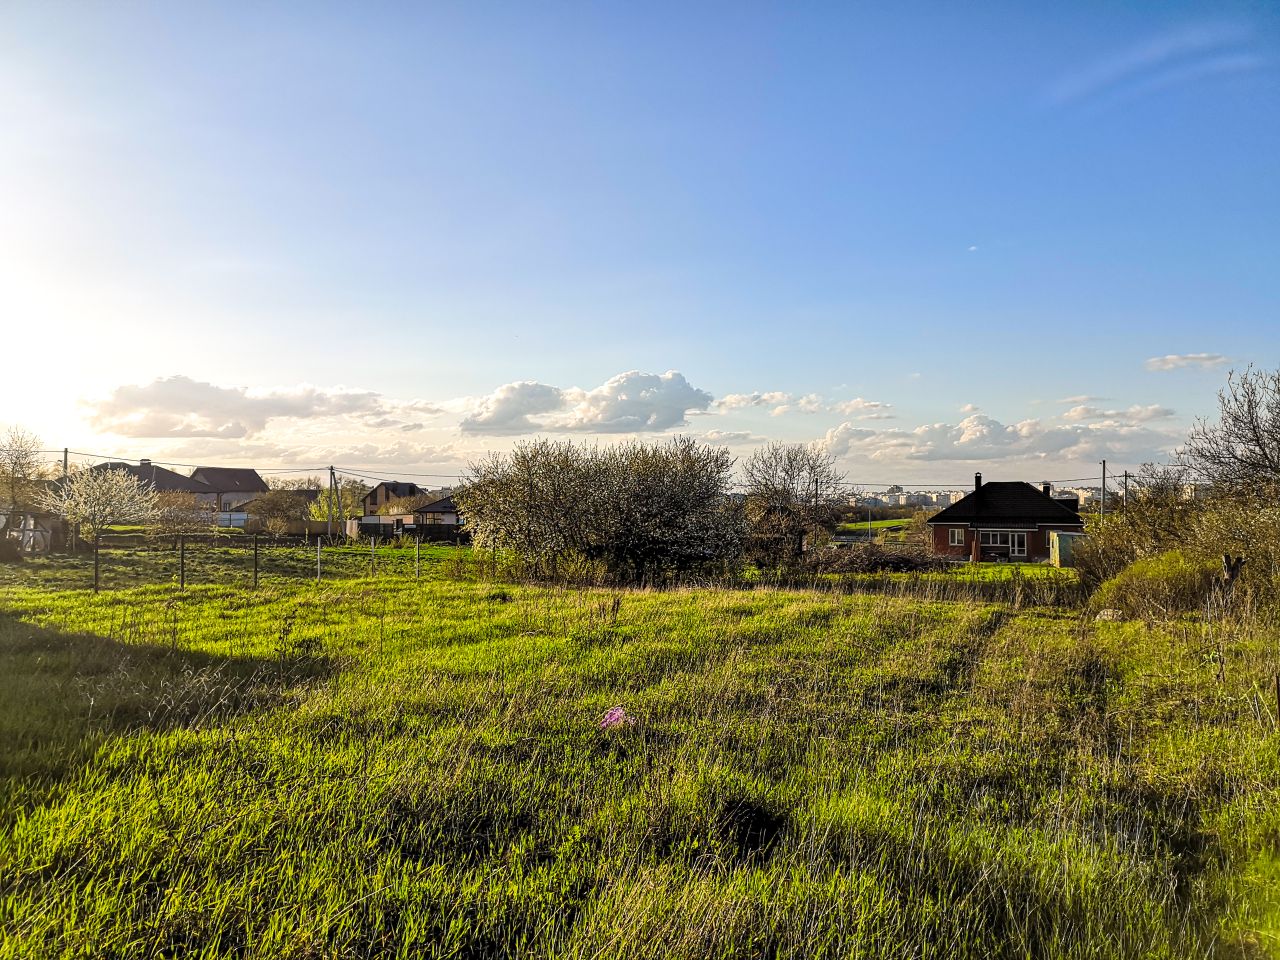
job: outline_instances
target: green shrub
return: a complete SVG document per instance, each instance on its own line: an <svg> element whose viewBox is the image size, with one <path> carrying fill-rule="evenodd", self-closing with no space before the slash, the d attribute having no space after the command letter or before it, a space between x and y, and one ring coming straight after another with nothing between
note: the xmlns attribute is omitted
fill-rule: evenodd
<svg viewBox="0 0 1280 960"><path fill-rule="evenodd" d="M821 572L832 573L916 572L945 569L946 563L920 549L893 549L877 544L857 544L832 550L813 552L814 563Z"/></svg>
<svg viewBox="0 0 1280 960"><path fill-rule="evenodd" d="M1204 604L1214 583L1215 567L1211 561L1195 559L1179 550L1169 550L1156 555L1136 560L1101 585L1093 598L1097 607L1118 609L1128 616L1155 618L1196 609Z"/></svg>

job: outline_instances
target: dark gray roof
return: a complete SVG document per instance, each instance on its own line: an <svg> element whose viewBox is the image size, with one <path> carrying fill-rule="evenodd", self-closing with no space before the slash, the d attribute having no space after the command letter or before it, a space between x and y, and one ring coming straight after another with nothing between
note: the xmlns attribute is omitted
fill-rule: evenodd
<svg viewBox="0 0 1280 960"><path fill-rule="evenodd" d="M989 524L996 526L1051 524L1083 526L1083 521L1077 513L1030 483L1019 481L1006 482L995 481L985 483L958 502L946 508L928 520L928 524Z"/></svg>
<svg viewBox="0 0 1280 960"><path fill-rule="evenodd" d="M207 494L215 493L214 489L207 484L151 463L147 460L139 464L130 464L122 462L109 462L97 464L91 469L98 470L122 470L150 485L158 492L177 492Z"/></svg>
<svg viewBox="0 0 1280 960"><path fill-rule="evenodd" d="M416 496L425 492L414 483L402 481L381 481L368 492L363 499L368 500L372 498L379 489L384 490L388 498L402 498Z"/></svg>
<svg viewBox="0 0 1280 960"><path fill-rule="evenodd" d="M439 500L418 508L413 512L418 513L456 513L457 509L453 495L449 495Z"/></svg>
<svg viewBox="0 0 1280 960"><path fill-rule="evenodd" d="M266 493L270 488L256 471L250 468L227 468L202 466L195 469L191 475L192 479L202 482L220 493Z"/></svg>

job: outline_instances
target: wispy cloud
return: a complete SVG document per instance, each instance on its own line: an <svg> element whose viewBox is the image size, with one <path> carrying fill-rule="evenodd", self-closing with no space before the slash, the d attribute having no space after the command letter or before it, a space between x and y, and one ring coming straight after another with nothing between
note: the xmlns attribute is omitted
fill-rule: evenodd
<svg viewBox="0 0 1280 960"><path fill-rule="evenodd" d="M1064 404L1075 405L1088 404L1107 401L1109 397L1090 395L1076 395L1061 398L1058 402Z"/></svg>
<svg viewBox="0 0 1280 960"><path fill-rule="evenodd" d="M1071 422L1081 422L1095 420L1123 421L1139 423L1152 420L1172 418L1175 414L1175 410L1156 404L1134 405L1122 410L1113 409L1109 410L1087 405L1077 405L1064 413L1061 419Z"/></svg>
<svg viewBox="0 0 1280 960"><path fill-rule="evenodd" d="M723 413L754 407L767 407L771 416L782 416L793 413L811 414L833 412L859 419L887 419L895 417L890 411L892 404L858 397L844 401L830 401L815 393L800 395L779 391L756 392L742 394L729 394L716 401L715 407Z"/></svg>
<svg viewBox="0 0 1280 960"><path fill-rule="evenodd" d="M751 445L769 442L769 438L746 431L725 431L712 429L701 434L700 438L708 443L719 444L728 446L741 445Z"/></svg>
<svg viewBox="0 0 1280 960"><path fill-rule="evenodd" d="M1141 98L1171 87L1195 82L1215 76L1255 71L1266 65L1266 60L1248 49L1253 35L1243 24L1203 23L1186 26L1150 37L1060 78L1048 91L1048 102L1059 107L1089 102L1120 101Z"/></svg>
<svg viewBox="0 0 1280 960"><path fill-rule="evenodd" d="M781 391L774 391L764 392L756 391L751 393L744 393L728 394L716 401L716 406L720 411L725 412L753 407L769 406L774 407L790 402L792 395Z"/></svg>
<svg viewBox="0 0 1280 960"><path fill-rule="evenodd" d="M1196 368L1207 369L1223 365L1229 362L1229 358L1223 355L1214 353L1192 353L1188 354L1173 354L1150 358L1144 363L1147 369L1153 371L1167 371L1188 368Z"/></svg>

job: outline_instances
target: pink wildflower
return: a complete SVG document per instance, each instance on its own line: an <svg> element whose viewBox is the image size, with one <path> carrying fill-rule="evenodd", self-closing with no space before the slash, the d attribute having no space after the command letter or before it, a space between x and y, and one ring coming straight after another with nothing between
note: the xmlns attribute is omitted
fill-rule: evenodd
<svg viewBox="0 0 1280 960"><path fill-rule="evenodd" d="M630 726L635 724L636 719L628 715L623 707L619 705L608 710L603 716L599 722L599 727L603 730L623 726Z"/></svg>

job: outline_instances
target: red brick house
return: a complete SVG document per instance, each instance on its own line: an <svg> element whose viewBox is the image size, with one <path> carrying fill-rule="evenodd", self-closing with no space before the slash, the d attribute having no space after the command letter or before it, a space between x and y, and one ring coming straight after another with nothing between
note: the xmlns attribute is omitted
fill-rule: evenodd
<svg viewBox="0 0 1280 960"><path fill-rule="evenodd" d="M970 494L928 520L930 549L935 555L960 559L1006 560L1014 562L1043 561L1049 558L1049 531L1083 532L1084 524L1074 499L1054 499L1048 483L1039 488L1023 481L983 483L981 473L975 475L975 488Z"/></svg>

